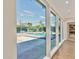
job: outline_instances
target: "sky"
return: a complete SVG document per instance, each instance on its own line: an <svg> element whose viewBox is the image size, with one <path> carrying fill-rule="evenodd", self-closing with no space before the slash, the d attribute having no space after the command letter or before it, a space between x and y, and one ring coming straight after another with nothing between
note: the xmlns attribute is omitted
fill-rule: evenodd
<svg viewBox="0 0 79 59"><path fill-rule="evenodd" d="M40 21L41 20L45 20L45 8L44 8L35 0L16 0L16 13L17 21L18 23L21 19L23 23L24 22L30 22L34 23Z"/></svg>
<svg viewBox="0 0 79 59"><path fill-rule="evenodd" d="M17 18L17 23L19 23L21 19L22 24L23 23L28 23L29 22L33 24L37 24L41 19L45 24L45 8L41 6L43 5L41 5L35 0L16 0L16 18L17 16L16 20Z"/></svg>

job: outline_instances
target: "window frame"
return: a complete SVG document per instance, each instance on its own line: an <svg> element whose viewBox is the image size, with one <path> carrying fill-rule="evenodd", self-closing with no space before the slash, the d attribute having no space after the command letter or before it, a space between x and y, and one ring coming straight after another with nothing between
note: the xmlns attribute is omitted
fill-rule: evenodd
<svg viewBox="0 0 79 59"><path fill-rule="evenodd" d="M54 12L55 11L50 10L50 16L51 14L55 16L55 21L56 21L55 26L56 26L55 31L57 33L57 20L56 16L57 17ZM57 46L57 38L56 39L55 37L56 42L55 43ZM56 47L52 48L51 46L51 49L54 49ZM50 24L50 29L51 27L51 23ZM57 36L57 35L56 33L56 38ZM51 29L50 31L52 32ZM51 18L51 16L49 17ZM51 19L49 20L51 21ZM52 20L52 22L53 22L53 21Z"/></svg>
<svg viewBox="0 0 79 59"><path fill-rule="evenodd" d="M42 0L38 0L38 4L39 3L45 7L45 17L46 29L46 35L47 33L46 40L46 57L45 55L44 59L48 58L51 59L51 58L54 54L59 48L64 41L61 41L59 45L58 43L58 39L59 41L58 34L58 27L59 23L58 22L59 16L58 16L56 12L55 14L55 12L49 5L46 1ZM50 25L51 27L50 20L50 15L51 11L53 15L54 14L56 17L56 23L57 21L56 26L56 45L51 51L51 34L50 36L51 30L50 32L51 28Z"/></svg>

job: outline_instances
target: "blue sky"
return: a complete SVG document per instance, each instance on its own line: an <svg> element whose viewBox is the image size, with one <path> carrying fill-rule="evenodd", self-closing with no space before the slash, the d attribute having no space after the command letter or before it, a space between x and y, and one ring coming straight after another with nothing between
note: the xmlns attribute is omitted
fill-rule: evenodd
<svg viewBox="0 0 79 59"><path fill-rule="evenodd" d="M35 0L16 0L16 11L17 21L18 23L21 18L22 20L22 22L27 22L25 23L30 22L35 23L41 20L43 20L44 22L45 18L45 9L41 6L43 5L41 5Z"/></svg>
<svg viewBox="0 0 79 59"><path fill-rule="evenodd" d="M21 22L19 21L22 20L22 23L26 23L30 22L35 25L38 24L38 23L41 19L45 24L45 8L41 6L43 5L41 5L35 0L16 0L16 11L17 23ZM53 25L55 25L55 20L51 20L52 24ZM55 19L55 17L53 17L53 14L51 18L51 19Z"/></svg>

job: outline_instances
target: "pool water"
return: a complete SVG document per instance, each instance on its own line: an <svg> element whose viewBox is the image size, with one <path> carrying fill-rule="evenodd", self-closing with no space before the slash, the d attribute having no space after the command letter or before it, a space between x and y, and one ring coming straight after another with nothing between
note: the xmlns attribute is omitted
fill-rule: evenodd
<svg viewBox="0 0 79 59"><path fill-rule="evenodd" d="M45 55L45 40L43 39L36 39L38 40L33 40L21 43L17 44L17 59L39 59L44 57Z"/></svg>
<svg viewBox="0 0 79 59"><path fill-rule="evenodd" d="M46 45L46 40L44 39L37 39L33 40L20 43L17 44L17 59L43 59L44 58L46 53L45 54L46 49L45 51ZM54 41L56 40L52 40L52 46L53 48L55 44Z"/></svg>
<svg viewBox="0 0 79 59"><path fill-rule="evenodd" d="M35 36L45 37L47 35L43 33L39 33L37 34L32 34Z"/></svg>

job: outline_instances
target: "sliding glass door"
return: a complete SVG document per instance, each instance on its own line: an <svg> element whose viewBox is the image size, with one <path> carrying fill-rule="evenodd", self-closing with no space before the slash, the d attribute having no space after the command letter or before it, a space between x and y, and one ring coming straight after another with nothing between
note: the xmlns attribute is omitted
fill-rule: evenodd
<svg viewBox="0 0 79 59"><path fill-rule="evenodd" d="M50 15L50 20L51 32L51 49L53 49L56 45L56 17L54 13L52 11Z"/></svg>
<svg viewBox="0 0 79 59"><path fill-rule="evenodd" d="M44 6L41 4L36 0L16 0L16 15L17 19L16 17L17 23L16 27L17 33L17 59L43 59L45 56L45 51L46 53L45 48L46 50L45 46L46 48L46 42L45 44L46 40L46 33L45 18L45 6Z"/></svg>
<svg viewBox="0 0 79 59"><path fill-rule="evenodd" d="M49 57L50 51L51 50L55 47L56 47L59 42L61 42L61 33L62 35L61 31L62 33L61 28L61 20L59 19L57 19L57 15L53 13L53 12L49 10L49 8L41 3L37 0L16 0L16 18L17 24L16 24L17 44L17 59L42 59L46 56L48 55Z"/></svg>

